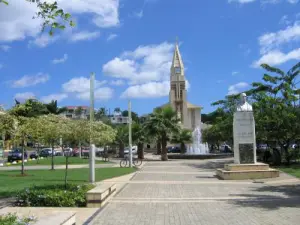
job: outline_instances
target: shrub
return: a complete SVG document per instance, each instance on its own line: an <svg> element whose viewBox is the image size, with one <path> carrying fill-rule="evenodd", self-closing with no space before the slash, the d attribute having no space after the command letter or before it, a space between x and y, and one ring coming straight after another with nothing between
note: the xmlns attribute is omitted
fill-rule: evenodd
<svg viewBox="0 0 300 225"><path fill-rule="evenodd" d="M39 186L30 187L32 188L27 188L21 191L17 195L17 205L21 206L42 207L86 207L86 192L95 187L92 185L72 185L67 185L66 190L64 185Z"/></svg>
<svg viewBox="0 0 300 225"><path fill-rule="evenodd" d="M20 218L14 214L9 213L9 214L4 215L0 215L0 225L24 225L33 224L30 222L35 222L36 220L36 218L34 217L30 217Z"/></svg>

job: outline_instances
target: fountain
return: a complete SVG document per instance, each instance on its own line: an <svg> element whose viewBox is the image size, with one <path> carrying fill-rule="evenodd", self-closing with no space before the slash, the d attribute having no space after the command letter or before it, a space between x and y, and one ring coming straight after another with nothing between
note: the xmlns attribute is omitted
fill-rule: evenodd
<svg viewBox="0 0 300 225"><path fill-rule="evenodd" d="M192 134L193 136L193 144L187 147L187 151L186 154L191 155L200 155L209 154L209 148L207 143L205 143L205 144L201 142L202 140L201 141L202 136L200 127L196 127Z"/></svg>

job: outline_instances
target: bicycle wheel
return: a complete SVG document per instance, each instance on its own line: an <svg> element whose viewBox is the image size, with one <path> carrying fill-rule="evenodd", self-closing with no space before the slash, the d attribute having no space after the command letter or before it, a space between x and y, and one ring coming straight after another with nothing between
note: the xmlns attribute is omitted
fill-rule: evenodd
<svg viewBox="0 0 300 225"><path fill-rule="evenodd" d="M121 167L126 167L127 165L127 160L126 159L122 159L120 162L120 167L123 168Z"/></svg>
<svg viewBox="0 0 300 225"><path fill-rule="evenodd" d="M139 166L142 165L142 160L137 158L138 159L134 159L133 162L133 163L135 166Z"/></svg>

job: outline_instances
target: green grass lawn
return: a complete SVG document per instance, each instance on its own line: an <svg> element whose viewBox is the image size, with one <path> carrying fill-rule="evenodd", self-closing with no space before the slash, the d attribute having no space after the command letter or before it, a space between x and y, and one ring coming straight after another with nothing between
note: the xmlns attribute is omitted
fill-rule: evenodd
<svg viewBox="0 0 300 225"><path fill-rule="evenodd" d="M297 165L291 165L287 167L279 167L278 169L284 172L297 177L300 178L300 166L299 164Z"/></svg>
<svg viewBox="0 0 300 225"><path fill-rule="evenodd" d="M0 179L1 183L0 188L0 197L11 197L15 196L17 192L27 187L30 187L34 185L39 186L60 184L64 184L64 180L65 170L53 170L55 171L47 170L31 170L26 172L26 176L20 176L20 171L0 171ZM95 178L96 181L101 181L107 179L124 175L137 171L135 168L120 168L116 167L114 168L100 168L96 169ZM88 182L89 176L89 171L87 167L83 169L68 169L68 184L83 184Z"/></svg>
<svg viewBox="0 0 300 225"><path fill-rule="evenodd" d="M40 159L37 163L37 160L32 161L28 161L28 162L24 164L27 166L46 165L51 165L51 157L47 157L49 158ZM89 160L88 158L70 157L69 156L69 160L68 164L71 165L85 164L89 164ZM55 156L54 159L54 165L65 165L66 158L63 156ZM96 160L95 163L97 164L108 163L102 160Z"/></svg>

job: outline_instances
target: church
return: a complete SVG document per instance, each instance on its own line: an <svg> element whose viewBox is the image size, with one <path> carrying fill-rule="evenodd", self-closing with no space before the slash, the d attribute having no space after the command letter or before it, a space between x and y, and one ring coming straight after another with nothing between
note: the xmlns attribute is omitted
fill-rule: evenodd
<svg viewBox="0 0 300 225"><path fill-rule="evenodd" d="M179 49L178 43L176 43L173 56L172 64L170 70L170 83L169 102L156 108L161 108L165 107L169 105L175 110L177 114L180 119L182 127L188 129L193 130L197 127L201 127L201 107L190 103L187 100L187 93L185 73L184 66L181 55Z"/></svg>

